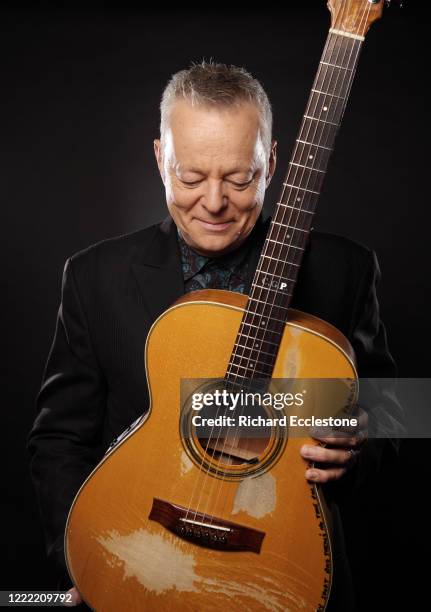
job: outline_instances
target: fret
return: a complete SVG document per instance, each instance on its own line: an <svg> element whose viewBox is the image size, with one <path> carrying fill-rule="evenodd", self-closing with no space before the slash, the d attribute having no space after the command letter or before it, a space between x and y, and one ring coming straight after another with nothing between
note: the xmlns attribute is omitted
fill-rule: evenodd
<svg viewBox="0 0 431 612"><path fill-rule="evenodd" d="M352 69L350 68L345 67L327 62L321 60L320 63L320 64L327 65L332 67L337 68L348 71L352 71Z"/></svg>
<svg viewBox="0 0 431 612"><path fill-rule="evenodd" d="M239 374L234 374L235 376L235 378L241 378L245 380L251 379L250 378L250 376L247 376ZM225 379L230 382L236 382L230 380L230 374L231 373L227 372Z"/></svg>
<svg viewBox="0 0 431 612"><path fill-rule="evenodd" d="M335 137L337 130L337 126L330 122L319 121L308 116L304 116L303 123L301 127L299 138L303 140L308 140L312 139L321 145L328 147L332 147L334 143Z"/></svg>
<svg viewBox="0 0 431 612"><path fill-rule="evenodd" d="M292 245L294 244L290 244L288 245L281 245L283 246L287 246L288 248L292 248L299 249L302 251L304 251L304 248L298 246ZM280 242L276 240L271 239L267 239L268 241L273 243L280 244Z"/></svg>
<svg viewBox="0 0 431 612"><path fill-rule="evenodd" d="M308 142L304 140L296 139L296 142L300 142L300 143L323 149L331 152L333 149L329 147L326 147L322 145L313 143L312 142Z"/></svg>
<svg viewBox="0 0 431 612"><path fill-rule="evenodd" d="M277 319L267 317L262 321L261 321L259 325L255 325L254 323L250 323L244 320L241 321L241 327L246 326L257 330L266 334L273 334L278 335L282 332L271 327L271 323L281 323L283 327L287 322L283 319ZM267 291L274 291L274 289L270 289ZM269 320L270 324L268 326L267 324Z"/></svg>
<svg viewBox="0 0 431 612"><path fill-rule="evenodd" d="M246 320L246 316L252 317L252 319L257 316L261 315L269 319L275 318L281 321L286 322L288 311L287 306L278 303L282 300L278 299L274 303L266 301L262 304L262 303L257 304L257 299L254 304L250 304L244 316L244 320ZM251 320L247 317L247 321ZM283 295L281 296L284 301Z"/></svg>
<svg viewBox="0 0 431 612"><path fill-rule="evenodd" d="M339 66L353 70L355 65L355 61L352 62L352 57L354 60L353 51L361 46L355 41L351 40L338 36L332 35L330 34L328 38L328 45L325 52L321 58L321 62L335 63Z"/></svg>
<svg viewBox="0 0 431 612"><path fill-rule="evenodd" d="M289 261L293 261L295 263L299 263L300 256L303 249L291 249L292 244L288 243L273 242L271 245L272 252L271 254L272 260L267 261L265 266L268 271L273 271L279 264L286 265ZM301 247L306 247L306 240L303 239L303 235L297 234L298 239L296 244ZM264 267L262 263L262 268L261 267L260 261L256 273L260 272L264 272Z"/></svg>
<svg viewBox="0 0 431 612"><path fill-rule="evenodd" d="M262 306L261 304L258 311L252 310L249 308L246 313L245 317L248 315L253 318L260 315L264 316L265 318L272 319L273 317L281 321L286 321L288 310L285 306L280 306L277 304L272 304L271 302L267 302ZM257 304L254 305L257 307Z"/></svg>
<svg viewBox="0 0 431 612"><path fill-rule="evenodd" d="M330 156L330 149L309 144L305 146L298 144L294 150L293 159L291 163L292 165L296 165L322 173L326 172L326 170Z"/></svg>
<svg viewBox="0 0 431 612"><path fill-rule="evenodd" d="M237 342L241 341L245 343L246 349L256 351L261 351L263 346L268 349L266 352L267 354L274 355L277 353L278 345L277 343L274 343L264 339L260 340L256 340L255 338L242 334L237 338ZM254 346L248 346L249 341Z"/></svg>
<svg viewBox="0 0 431 612"><path fill-rule="evenodd" d="M304 115L304 118L312 120L331 125L338 127L338 124L336 123L331 122L315 117L310 116L308 115Z"/></svg>
<svg viewBox="0 0 431 612"><path fill-rule="evenodd" d="M289 187L310 193L314 194L315 195L320 195L320 192L315 191L302 187L291 184L292 183L283 182L282 184L285 186ZM278 201L277 205L281 205L287 206L285 203L279 202ZM305 211L303 212L307 212L309 211Z"/></svg>
<svg viewBox="0 0 431 612"><path fill-rule="evenodd" d="M279 295L283 295L283 296L287 295L291 296L293 294L287 293L288 292L283 290L273 289L270 287L262 287L262 285L258 285L257 283L253 283L253 287L259 289L261 289L265 291L271 291L271 293L276 293ZM273 321L276 321L280 323L284 323L286 322L282 319L276 319L273 317L267 317L265 318L269 318ZM246 323L246 325L251 325L252 327L256 327L259 329L265 329L266 325L262 327L259 325L254 325L251 323Z"/></svg>
<svg viewBox="0 0 431 612"><path fill-rule="evenodd" d="M264 258L272 260L283 263L287 263L287 262L280 260L276 258L274 258L270 256L262 254L261 257L262 258ZM288 262L289 264L294 266L299 267L299 265L292 262Z"/></svg>
<svg viewBox="0 0 431 612"><path fill-rule="evenodd" d="M269 231L267 240L281 244L293 244L294 240L296 245L296 243L302 243L308 238L303 234L309 234L307 230L296 225L278 224L282 226L284 230L280 230L273 228ZM297 233L296 229L301 232L302 233ZM290 241L289 243L286 241Z"/></svg>
<svg viewBox="0 0 431 612"><path fill-rule="evenodd" d="M261 257L265 257L267 259L272 260L277 262L286 263L281 260L277 258L270 255L264 254L262 253Z"/></svg>
<svg viewBox="0 0 431 612"><path fill-rule="evenodd" d="M297 163L291 161L289 164L294 166L303 168L309 170L313 171L318 172L324 173L325 171L317 169L312 167Z"/></svg>
<svg viewBox="0 0 431 612"><path fill-rule="evenodd" d="M342 116L345 105L345 100L342 98L335 98L327 99L320 96L311 95L305 114L309 116L322 118L330 124L334 123L338 125L341 121ZM316 135L311 138L311 140L317 140ZM317 133L317 127L315 131Z"/></svg>
<svg viewBox="0 0 431 612"><path fill-rule="evenodd" d="M320 192L325 174L324 172L314 172L313 169L305 167L297 168L293 166L289 166L289 172L286 178L288 183L298 183L309 191L318 191ZM308 201L298 194L295 199L298 208L302 210L311 208L311 206L304 206L304 203ZM284 204L289 201L293 205L292 199L286 198L281 198ZM312 204L311 200L311 196L308 196L310 201L310 205Z"/></svg>
<svg viewBox="0 0 431 612"><path fill-rule="evenodd" d="M291 225L298 225L306 229L310 229L313 218L314 211L307 209L312 207L307 203L305 197L303 204L308 207L301 208L288 204L283 203L279 203L277 211L278 216L284 215L286 217L286 221ZM291 194L287 194L285 199L290 199L289 196Z"/></svg>
<svg viewBox="0 0 431 612"><path fill-rule="evenodd" d="M279 305L269 304L268 302L260 300L260 299L250 296L249 299L249 303L252 302L256 302L265 306L269 306L278 308L283 310L288 311L288 307L287 307L283 305ZM254 312L249 310L250 306L248 304L247 308L247 312ZM292 280L294 279L289 279ZM264 315L267 316L269 315Z"/></svg>
<svg viewBox="0 0 431 612"><path fill-rule="evenodd" d="M275 317L271 316L267 316L267 315L260 311L259 312L251 311L248 307L244 313L242 323L248 323L247 318L249 314L254 318L259 317L260 321L257 326L261 328L267 328L267 320L277 321L283 323L285 322L285 319L279 319ZM267 302L265 303L272 306L276 306L276 304L272 304Z"/></svg>
<svg viewBox="0 0 431 612"><path fill-rule="evenodd" d="M294 279L282 276L277 275L277 282L296 282L296 279ZM258 267L255 274L256 276L260 274L262 274L266 276L273 276L275 275L270 272L265 270L263 270ZM277 260L282 264L286 265L286 261L284 260Z"/></svg>
<svg viewBox="0 0 431 612"><path fill-rule="evenodd" d="M237 368L237 371L252 371L255 373L265 374L273 368L277 353L276 352L264 361L257 359L251 359L245 355L241 357L237 355L232 355L231 361L229 362L229 366Z"/></svg>
<svg viewBox="0 0 431 612"><path fill-rule="evenodd" d="M235 343L234 347L244 348L248 350L254 351L259 353L260 354L268 355L269 356L273 357L274 355L274 353L269 353L260 349L256 349L252 347L248 347L245 345L239 343Z"/></svg>
<svg viewBox="0 0 431 612"><path fill-rule="evenodd" d="M298 239L295 244L300 248L293 249L293 243L285 243L275 242L271 243L272 252L271 255L276 261L267 261L265 266L259 262L255 277L256 281L258 273L268 274L268 272L277 274L282 282L290 280L288 279L284 279L285 274L283 272L284 268L290 261L299 264L303 252L307 242L302 235L297 234ZM269 271L265 272L265 267ZM280 274L276 271L279 270ZM266 284L264 281L262 284Z"/></svg>
<svg viewBox="0 0 431 612"><path fill-rule="evenodd" d="M271 262L273 261L277 263L275 264L278 265L278 263L287 264L286 259L287 258L283 258L281 259L278 257L274 257L274 254L271 255L263 254L262 253L261 258L264 258ZM256 271L261 270L259 269L255 271L258 272ZM292 264L295 265L297 264Z"/></svg>
<svg viewBox="0 0 431 612"><path fill-rule="evenodd" d="M349 85L353 76L353 70L347 70L342 67L331 67L320 69L313 84L313 88L322 91L328 91L329 94L334 94L342 98L346 98L349 91Z"/></svg>
<svg viewBox="0 0 431 612"><path fill-rule="evenodd" d="M241 354L236 353L231 357L234 357L236 361L245 361L249 364L245 367L250 367L254 368L256 363L265 366L272 365L276 356L276 353L268 354L266 355L270 358L265 360L259 359L260 356L264 354L257 351L257 356L253 357L251 353L249 354Z"/></svg>
<svg viewBox="0 0 431 612"><path fill-rule="evenodd" d="M288 204L284 202L278 202L278 211L284 211L287 213L287 217L286 221L291 225L293 224L308 228L313 218L314 212L313 210L309 210L306 208L301 208L292 204Z"/></svg>
<svg viewBox="0 0 431 612"><path fill-rule="evenodd" d="M328 92L323 91L312 88L312 90L311 91L320 95L328 96L339 99L344 101L345 99L344 97L338 96L334 94L332 94Z"/></svg>
<svg viewBox="0 0 431 612"><path fill-rule="evenodd" d="M286 204L283 202L277 202L277 205L280 206L284 206L284 208L293 208L291 209L296 210L299 212L305 212L311 215L315 213L311 210L306 210L302 208L298 208L298 206L293 206L290 204ZM307 189L304 191L308 191Z"/></svg>
<svg viewBox="0 0 431 612"><path fill-rule="evenodd" d="M245 371L253 372L253 374L260 374L264 376L269 376L267 375L271 373L267 371L265 372L261 370L258 370L254 368L250 368L245 366L240 366L233 363L229 363L229 369L233 368L247 370ZM243 377L244 378L250 378L250 376L241 375L234 372L235 375L238 375Z"/></svg>
<svg viewBox="0 0 431 612"><path fill-rule="evenodd" d="M239 339L248 339L252 341L257 345L264 344L268 344L278 348L279 344L280 343L275 343L267 339L258 339L257 338L258 342L256 342L256 338L255 336L251 336L241 331L238 335Z"/></svg>
<svg viewBox="0 0 431 612"><path fill-rule="evenodd" d="M303 229L299 227L291 226L280 222L274 221L271 222L274 223L272 224L281 226L287 229L291 229L297 231L306 232L304 233L309 233L309 231L305 229Z"/></svg>

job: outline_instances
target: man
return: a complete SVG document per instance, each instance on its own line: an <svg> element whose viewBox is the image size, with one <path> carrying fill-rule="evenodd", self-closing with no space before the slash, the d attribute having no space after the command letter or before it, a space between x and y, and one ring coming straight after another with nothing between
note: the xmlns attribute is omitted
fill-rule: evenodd
<svg viewBox="0 0 431 612"><path fill-rule="evenodd" d="M48 555L56 564L61 579L65 574L63 539L68 510L80 485L102 457L109 443L148 408L148 392L143 369L145 340L152 322L184 292L209 286L248 293L270 220L262 211L265 192L276 170L276 141L272 139L272 116L270 103L260 83L242 68L203 62L174 75L166 87L161 104L161 138L153 142L156 159L165 190L169 214L162 222L131 234L99 243L67 259L64 271L61 302L55 336L37 402L38 414L28 440L32 473L45 529ZM350 340L356 353L360 376L394 376L394 363L387 349L385 330L379 318L375 287L380 273L374 252L343 238L312 231L291 306L318 316L337 326ZM335 498L366 477L366 468L376 469L380 460L381 444L363 444L366 437L366 418L358 435L330 440L327 448L303 446L301 456L318 464L308 471L304 460L304 478L325 484L338 529L335 550L335 586L329 609L353 610L353 595ZM75 603L81 602L78 591L72 590Z"/></svg>

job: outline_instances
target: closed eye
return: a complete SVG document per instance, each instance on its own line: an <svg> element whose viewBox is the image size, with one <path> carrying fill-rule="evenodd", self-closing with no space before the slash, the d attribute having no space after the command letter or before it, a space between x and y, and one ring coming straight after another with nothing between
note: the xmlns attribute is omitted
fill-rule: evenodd
<svg viewBox="0 0 431 612"><path fill-rule="evenodd" d="M243 189L247 187L252 183L253 179L250 180L246 182L240 183L232 181L230 181L232 185L239 189Z"/></svg>
<svg viewBox="0 0 431 612"><path fill-rule="evenodd" d="M202 181L201 180L195 181L190 182L182 180L181 182L185 185L191 187L195 187L199 185Z"/></svg>

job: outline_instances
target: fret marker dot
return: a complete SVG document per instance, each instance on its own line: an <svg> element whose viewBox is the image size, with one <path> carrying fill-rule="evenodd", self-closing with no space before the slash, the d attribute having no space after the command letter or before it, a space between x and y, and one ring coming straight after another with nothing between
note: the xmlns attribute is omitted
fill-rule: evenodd
<svg viewBox="0 0 431 612"><path fill-rule="evenodd" d="M288 240L289 239L292 237L289 235L286 236Z"/></svg>
<svg viewBox="0 0 431 612"><path fill-rule="evenodd" d="M255 345L258 349L259 347L259 343L255 343Z"/></svg>
<svg viewBox="0 0 431 612"><path fill-rule="evenodd" d="M302 198L298 197L295 199L299 202L302 200L300 199Z"/></svg>
<svg viewBox="0 0 431 612"><path fill-rule="evenodd" d="M328 109L327 105L326 107L325 105L323 108L323 111L327 111Z"/></svg>
<svg viewBox="0 0 431 612"><path fill-rule="evenodd" d="M266 320L262 320L261 324L264 325L265 325L266 322L264 321Z"/></svg>
<svg viewBox="0 0 431 612"><path fill-rule="evenodd" d="M313 159L313 155L309 155L309 159Z"/></svg>

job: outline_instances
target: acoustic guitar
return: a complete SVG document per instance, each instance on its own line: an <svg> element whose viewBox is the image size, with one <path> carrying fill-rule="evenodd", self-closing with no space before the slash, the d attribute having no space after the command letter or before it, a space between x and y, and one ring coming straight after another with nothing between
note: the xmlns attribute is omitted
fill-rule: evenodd
<svg viewBox="0 0 431 612"><path fill-rule="evenodd" d="M69 574L88 606L101 612L136 611L325 611L331 590L333 572L331 519L320 487L305 479L306 462L300 455L301 444L319 444L314 438L289 435L289 427L269 426L263 438L240 440L236 429L232 435L214 427L206 437L198 433L181 381L223 381L232 389L246 381L336 379L357 382L354 352L347 339L333 326L313 316L289 308L317 201L350 91L364 37L372 23L382 15L383 0L330 0L331 25L282 189L259 260L249 295L213 289L192 292L181 297L153 323L145 343L145 369L150 396L150 410L131 425L112 445L79 490L70 509L65 532L65 552ZM357 396L352 393L349 400L352 406Z"/></svg>

